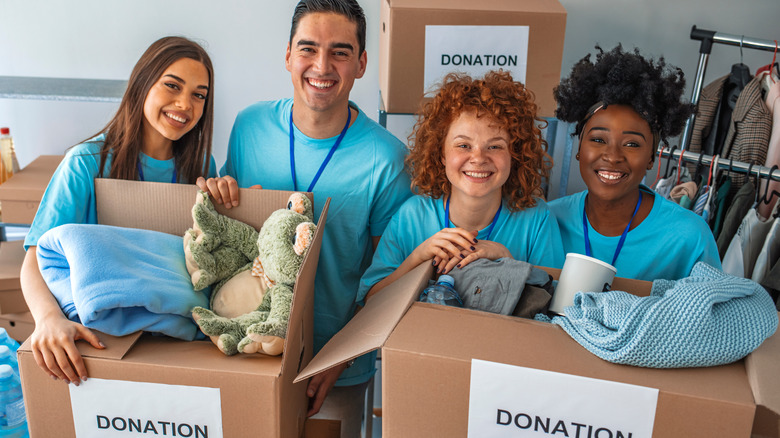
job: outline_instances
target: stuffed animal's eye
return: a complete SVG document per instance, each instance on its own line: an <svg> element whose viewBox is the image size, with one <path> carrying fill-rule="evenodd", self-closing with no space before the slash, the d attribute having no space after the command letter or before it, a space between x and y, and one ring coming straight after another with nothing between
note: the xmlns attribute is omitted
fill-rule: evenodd
<svg viewBox="0 0 780 438"><path fill-rule="evenodd" d="M295 234L293 234L291 240L293 247L295 246L297 239L297 233Z"/></svg>
<svg viewBox="0 0 780 438"><path fill-rule="evenodd" d="M287 207L288 210L291 210L293 206L293 205L292 201L289 201Z"/></svg>

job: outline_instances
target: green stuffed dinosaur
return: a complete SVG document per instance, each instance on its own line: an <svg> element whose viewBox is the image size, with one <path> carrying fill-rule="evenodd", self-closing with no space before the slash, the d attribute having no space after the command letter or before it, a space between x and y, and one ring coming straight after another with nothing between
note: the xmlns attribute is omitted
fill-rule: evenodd
<svg viewBox="0 0 780 438"><path fill-rule="evenodd" d="M286 208L275 211L266 220L258 234L251 226L218 213L205 192L200 192L193 208L194 227L185 234L185 253L188 268L195 289L214 285L210 303L212 310L196 307L193 311L193 317L201 329L224 354L231 355L238 353L262 353L276 356L282 353L291 309L293 290L297 274L314 237L316 227L313 223L312 203L303 193L294 193L290 197Z"/></svg>

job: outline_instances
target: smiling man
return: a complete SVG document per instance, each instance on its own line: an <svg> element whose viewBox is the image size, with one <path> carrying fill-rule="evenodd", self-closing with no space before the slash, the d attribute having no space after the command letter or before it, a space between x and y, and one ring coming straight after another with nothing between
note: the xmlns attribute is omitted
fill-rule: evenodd
<svg viewBox="0 0 780 438"><path fill-rule="evenodd" d="M317 216L328 196L331 200L315 282L314 335L315 353L352 318L356 307L355 300L361 275L370 262L373 249L395 211L411 195L409 177L404 171L405 146L348 99L355 80L363 77L367 62L365 47L366 24L363 9L353 0L301 0L295 8L285 62L294 86L294 98L253 104L238 114L230 138L227 161L221 172L224 177L198 182L202 188L207 188L217 203L224 203L227 207L238 205L237 187L261 186L267 189L309 191L314 193L315 212ZM374 354L358 358L351 366L338 367L314 377L309 384L310 416L322 409L321 415L342 420L342 436L358 436L366 386L374 372ZM334 382L336 387L322 404Z"/></svg>

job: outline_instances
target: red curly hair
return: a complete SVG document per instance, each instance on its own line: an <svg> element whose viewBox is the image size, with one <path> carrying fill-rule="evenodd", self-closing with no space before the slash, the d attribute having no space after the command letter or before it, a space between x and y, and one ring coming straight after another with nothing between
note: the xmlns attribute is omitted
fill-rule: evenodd
<svg viewBox="0 0 780 438"><path fill-rule="evenodd" d="M487 117L500 128L508 133L511 141L509 151L512 163L509 177L502 189L502 195L511 210L515 211L534 206L536 202L535 198L542 195L541 184L543 178L548 178L553 159L547 154L547 142L542 138L541 129L547 125L538 115L533 93L522 84L514 81L510 73L502 71L490 71L481 79L473 79L465 74L451 73L446 76L435 97L425 104L415 123L413 131L409 137L410 153L406 159L406 165L412 179L412 187L415 192L437 199L450 194L452 188L443 165L443 145L452 122L463 112L475 111L478 117Z"/></svg>

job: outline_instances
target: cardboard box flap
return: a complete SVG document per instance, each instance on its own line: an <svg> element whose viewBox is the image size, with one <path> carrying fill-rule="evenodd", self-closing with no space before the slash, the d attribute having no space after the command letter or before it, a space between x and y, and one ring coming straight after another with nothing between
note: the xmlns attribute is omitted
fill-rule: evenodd
<svg viewBox="0 0 780 438"><path fill-rule="evenodd" d="M310 320L304 317L307 305L313 306L314 286L315 273L317 269L323 234L326 224L330 198L327 199L319 218L313 243L309 250L297 275L289 321L306 321ZM302 357L301 351L305 343L303 338L305 331L301 324L289 324L286 339L285 337L284 356L282 362L283 375L291 360L297 361L307 359ZM304 291L309 291L305 296Z"/></svg>
<svg viewBox="0 0 780 438"><path fill-rule="evenodd" d="M94 330L92 330L106 347L105 349L95 349L88 342L81 340L76 342L77 349L82 356L87 357L101 358L118 360L123 358L141 336L142 332L137 332L124 336L119 337L110 335ZM19 348L19 352L24 351L31 352L31 342L28 338Z"/></svg>
<svg viewBox="0 0 780 438"><path fill-rule="evenodd" d="M42 197L54 171L62 160L63 155L42 155L15 174L7 181L0 186L0 199L12 201L32 201L39 202Z"/></svg>
<svg viewBox="0 0 780 438"><path fill-rule="evenodd" d="M132 181L97 178L95 182L97 212L98 222L102 224L133 228L148 229L182 236L194 224L191 213L198 191L197 186L193 185ZM216 210L220 213L251 225L259 230L271 212L284 207L291 193L287 191L263 190L263 195L259 197L259 191L254 189L239 189L240 206L228 209L215 203ZM144 215L137 215L137 208L142 208L148 213ZM312 194L307 193L311 200Z"/></svg>
<svg viewBox="0 0 780 438"><path fill-rule="evenodd" d="M758 406L753 430L761 436L767 436L776 437L780 436L780 375L777 370L780 363L780 335L777 330L774 335L765 340L758 348L745 359L745 365L748 378L756 405Z"/></svg>
<svg viewBox="0 0 780 438"><path fill-rule="evenodd" d="M22 262L25 256L25 252L23 248L23 241L4 241L0 243L0 291L20 289L20 273Z"/></svg>
<svg viewBox="0 0 780 438"><path fill-rule="evenodd" d="M409 307L417 298L420 292L427 284L432 275L432 266L428 263L423 263L382 290L367 301L366 306L355 315L344 328L332 337L295 380L296 383L335 366L377 349L381 348Z"/></svg>
<svg viewBox="0 0 780 438"><path fill-rule="evenodd" d="M565 10L561 4L557 2L551 2L547 0L524 0L520 2L516 0L493 0L490 2L475 2L471 0L425 0L423 3L418 0L387 0L388 5L393 8L433 9L454 10L493 11L512 11L521 10L531 12L560 12L565 13Z"/></svg>

